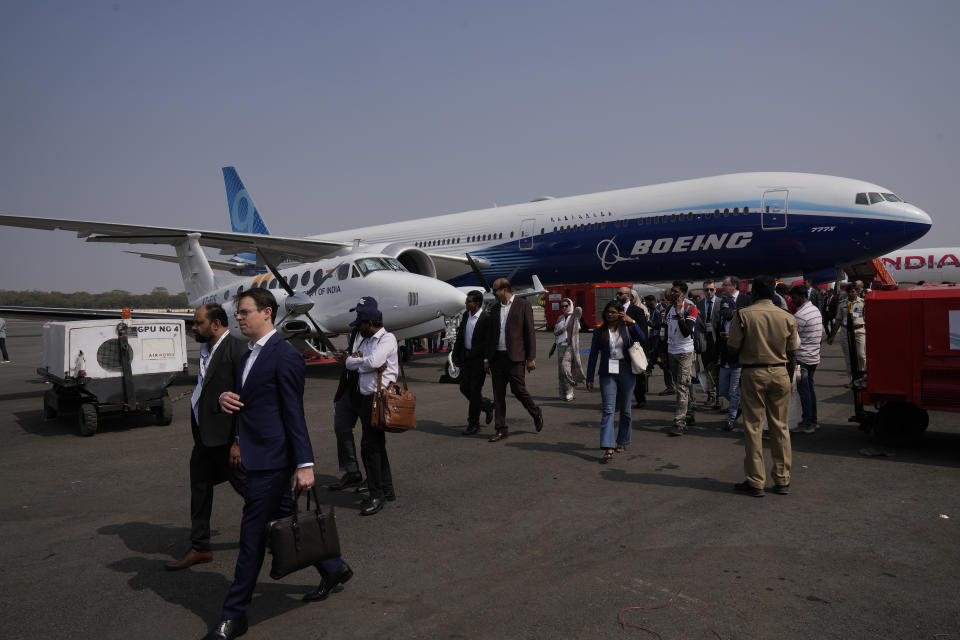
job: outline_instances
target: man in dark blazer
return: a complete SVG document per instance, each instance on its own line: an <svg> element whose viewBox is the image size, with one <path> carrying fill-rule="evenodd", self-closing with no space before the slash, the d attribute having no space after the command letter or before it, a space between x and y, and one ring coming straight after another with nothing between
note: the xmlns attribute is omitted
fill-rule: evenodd
<svg viewBox="0 0 960 640"><path fill-rule="evenodd" d="M825 297L824 292L815 285L813 280L809 278L804 279L804 285L807 290L807 294L808 300L816 306L821 313L821 317L826 310L825 305Z"/></svg>
<svg viewBox="0 0 960 640"><path fill-rule="evenodd" d="M737 310L752 305L752 299L749 293L744 293L739 291L740 280L737 276L725 276L722 285L722 294L734 298Z"/></svg>
<svg viewBox="0 0 960 640"><path fill-rule="evenodd" d="M537 433L543 429L543 411L535 404L525 386L525 372L536 369L536 338L531 304L524 299L514 295L509 281L504 277L493 282L493 290L498 302L491 309L487 335L484 369L492 374L494 396L496 432L488 442L498 442L508 437L508 429L505 421L506 407L506 387L509 382L511 391L532 416Z"/></svg>
<svg viewBox="0 0 960 640"><path fill-rule="evenodd" d="M213 556L210 546L210 523L215 485L227 480L239 495L243 496L245 479L239 448L235 439L235 417L219 411L219 394L234 389L236 364L247 350L245 341L229 335L227 314L219 303L208 303L195 310L192 330L198 342L202 342L198 381L192 396L190 417L194 444L190 460L191 512L191 548L180 558L165 565L168 570L181 570L196 564L210 562Z"/></svg>
<svg viewBox="0 0 960 640"><path fill-rule="evenodd" d="M479 421L481 411L485 412L486 425L493 421L494 403L488 398L483 397L482 391L486 376L483 364L486 347L486 337L489 321L489 313L483 306L483 294L478 289L468 292L466 300L466 310L462 316L452 354L454 364L460 368L459 390L469 400L467 428L462 433L469 436L481 430Z"/></svg>
<svg viewBox="0 0 960 640"><path fill-rule="evenodd" d="M719 354L716 328L719 317L719 300L715 281L708 279L703 282L703 298L696 302L698 313L696 330L703 332L706 338L706 350L701 356L704 372L707 376L708 396L705 404L716 410L721 409L717 391L717 386L719 371Z"/></svg>
<svg viewBox="0 0 960 640"><path fill-rule="evenodd" d="M631 287L620 287L617 292L616 297L617 302L626 314L636 323L638 328L643 332L644 336L648 336L648 324L647 315L639 305L632 302L632 296L633 292ZM643 408L646 404L645 396L648 384L646 372L637 376L634 392L634 397L637 408Z"/></svg>
<svg viewBox="0 0 960 640"><path fill-rule="evenodd" d="M247 476L238 555L234 578L224 603L221 622L206 638L217 640L236 638L247 631L247 612L264 558L266 541L266 525L271 520L292 514L296 508L291 490L309 490L314 484L314 459L303 408L305 365L302 355L279 337L273 325L278 303L268 289L254 288L238 294L236 315L241 331L249 339L248 350L237 366L235 392L225 391L220 398L220 410L237 416L237 437ZM323 600L340 584L352 579L353 571L339 557L318 564L321 580L317 589L307 594L303 600Z"/></svg>

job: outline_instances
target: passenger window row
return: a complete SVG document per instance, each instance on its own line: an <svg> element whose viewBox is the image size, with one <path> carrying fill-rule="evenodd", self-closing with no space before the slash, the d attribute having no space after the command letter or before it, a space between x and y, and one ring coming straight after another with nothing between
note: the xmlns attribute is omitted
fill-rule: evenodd
<svg viewBox="0 0 960 640"><path fill-rule="evenodd" d="M497 232L499 233L481 234L473 235L465 237L448 238L422 241L415 241L414 246L421 248L454 245L460 244L463 242L468 243L481 242L493 240L503 239L503 232ZM510 238L514 238L514 233L510 232Z"/></svg>

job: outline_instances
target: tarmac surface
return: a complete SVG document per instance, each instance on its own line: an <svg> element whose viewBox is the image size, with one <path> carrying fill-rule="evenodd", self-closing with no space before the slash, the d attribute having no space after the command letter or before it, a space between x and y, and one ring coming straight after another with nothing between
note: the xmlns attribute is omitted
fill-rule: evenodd
<svg viewBox="0 0 960 640"><path fill-rule="evenodd" d="M633 444L608 465L599 465L599 393L579 390L573 403L557 400L556 361L547 357L551 335L539 333L537 370L527 377L528 387L544 410L546 426L539 435L517 400L508 400L509 440L491 445L489 426L473 437L461 436L467 408L455 385L437 384L443 355L415 357L406 368L418 404L417 431L387 436L398 499L372 518L358 517L361 494L322 492L336 508L344 557L355 570L355 578L325 602L305 604L299 598L319 581L311 569L274 582L263 569L251 609L249 638L750 638L960 638L960 414L934 413L922 445L885 450L846 421L852 411L839 346L828 347L817 375L821 431L793 437L793 494L750 498L731 490L742 478L742 434L722 432L722 415L701 409L695 426L682 438L667 437L674 398L657 396L664 383L658 369L644 410L634 410ZM41 397L48 384L39 379L41 321L8 319L8 345L13 363L0 365L0 437L2 441L0 532L4 541L0 565L0 638L201 638L216 621L233 573L242 501L226 484L218 486L213 506L214 562L173 573L163 565L189 547L190 379L173 384L175 423L160 428L148 416L106 419L96 437L80 438L74 418L41 419ZM331 400L339 375L335 365L309 368L305 401L320 485L338 478ZM198 345L191 344L191 368L195 370Z"/></svg>

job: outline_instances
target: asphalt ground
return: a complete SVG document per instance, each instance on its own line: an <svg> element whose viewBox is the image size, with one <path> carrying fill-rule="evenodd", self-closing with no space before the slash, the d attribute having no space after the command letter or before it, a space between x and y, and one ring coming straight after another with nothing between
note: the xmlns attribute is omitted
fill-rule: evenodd
<svg viewBox="0 0 960 640"><path fill-rule="evenodd" d="M960 415L932 413L930 429L919 447L892 450L879 447L847 421L851 408L838 347L827 347L817 377L822 430L793 438L793 494L756 499L735 493L731 486L742 479L742 434L721 431L722 415L702 410L688 436L668 438L673 399L655 395L664 388L659 370L652 382L647 409L634 411L634 443L608 465L599 465L599 392L579 391L571 404L557 400L555 362L546 358L552 336L540 333L538 370L527 377L528 386L544 410L546 427L539 435L517 401L508 401L509 440L489 444L490 426L474 437L462 437L466 407L455 386L438 384L442 355L416 357L406 368L418 400L418 430L387 438L399 498L374 517L358 518L361 494L324 492L336 508L344 556L356 573L345 589L321 603L303 604L299 597L318 583L312 569L273 582L263 570L250 613L249 638L648 638L915 638L960 638L960 490ZM175 383L175 423L156 427L149 418L106 419L96 437L81 438L73 419L41 420L40 321L9 319L7 336L13 363L0 365L0 425L2 445L0 520L0 638L201 638L216 620L233 573L242 501L226 484L217 488L214 504L214 562L168 573L162 565L187 550L189 526L189 379ZM339 374L333 365L310 367L305 401L320 484L338 478L331 401ZM627 623L648 629L620 628L619 612ZM864 456L869 448L891 456Z"/></svg>

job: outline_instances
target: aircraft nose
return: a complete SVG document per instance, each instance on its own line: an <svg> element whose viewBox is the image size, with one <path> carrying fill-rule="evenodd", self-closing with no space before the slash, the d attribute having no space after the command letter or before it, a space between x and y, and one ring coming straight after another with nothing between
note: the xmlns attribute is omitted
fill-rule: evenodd
<svg viewBox="0 0 960 640"><path fill-rule="evenodd" d="M908 242L918 239L927 233L932 225L932 221L929 215L924 211L913 205L904 203L902 206L904 214L908 221L904 226L904 239Z"/></svg>
<svg viewBox="0 0 960 640"><path fill-rule="evenodd" d="M428 302L435 306L438 313L445 316L451 316L459 313L465 308L465 295L456 288L444 281L423 277L429 281L422 284L421 289L426 294L423 298L423 302Z"/></svg>

